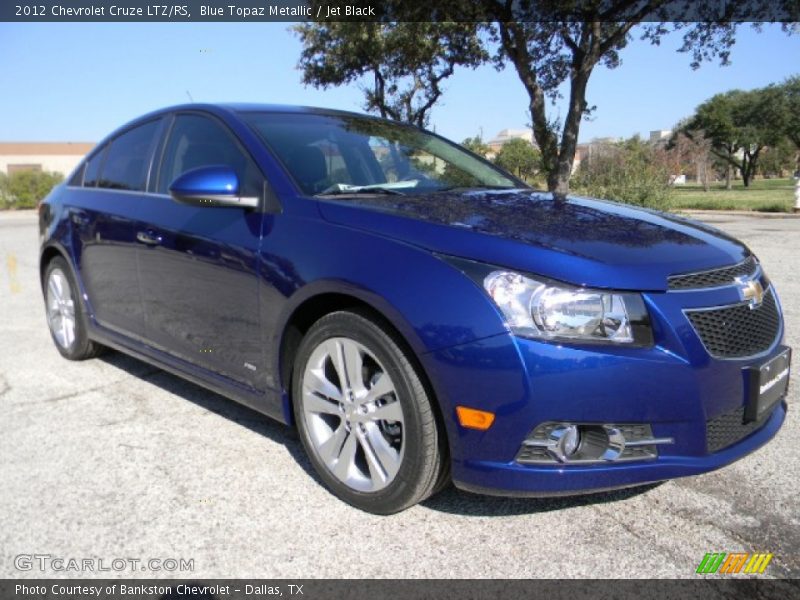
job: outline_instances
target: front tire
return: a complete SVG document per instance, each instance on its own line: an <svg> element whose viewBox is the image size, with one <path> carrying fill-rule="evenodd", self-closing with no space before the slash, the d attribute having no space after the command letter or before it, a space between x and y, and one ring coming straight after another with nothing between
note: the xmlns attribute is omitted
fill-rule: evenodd
<svg viewBox="0 0 800 600"><path fill-rule="evenodd" d="M88 338L87 318L73 274L66 261L61 257L55 257L48 264L43 277L43 283L47 321L52 339L61 355L70 360L81 360L96 357L103 348Z"/></svg>
<svg viewBox="0 0 800 600"><path fill-rule="evenodd" d="M432 401L416 369L396 338L367 315L341 310L325 316L311 327L298 349L293 378L293 405L300 438L317 473L335 495L357 508L376 514L392 514L418 503L437 491L447 473L445 440L438 427Z"/></svg>

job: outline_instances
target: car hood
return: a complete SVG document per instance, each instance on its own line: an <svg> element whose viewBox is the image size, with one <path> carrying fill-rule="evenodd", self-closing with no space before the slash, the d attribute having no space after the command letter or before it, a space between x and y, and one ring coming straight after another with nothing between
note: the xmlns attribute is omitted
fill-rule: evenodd
<svg viewBox="0 0 800 600"><path fill-rule="evenodd" d="M716 229L683 217L612 202L573 196L555 198L552 194L521 189L515 190L470 191L458 193L442 192L424 195L367 195L319 201L322 217L331 222L376 233L437 252L515 269L579 285L625 290L666 290L669 275L732 265L743 260L750 253L746 246Z"/></svg>

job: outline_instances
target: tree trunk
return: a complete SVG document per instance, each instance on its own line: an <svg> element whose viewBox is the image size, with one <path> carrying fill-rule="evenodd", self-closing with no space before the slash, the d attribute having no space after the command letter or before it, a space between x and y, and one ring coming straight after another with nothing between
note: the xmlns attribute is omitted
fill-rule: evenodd
<svg viewBox="0 0 800 600"><path fill-rule="evenodd" d="M528 90L531 99L529 108L531 115L533 127L534 138L541 152L542 169L547 174L548 188L553 192L553 176L557 169L558 155L558 142L556 136L547 123L544 92L537 86Z"/></svg>
<svg viewBox="0 0 800 600"><path fill-rule="evenodd" d="M732 165L728 164L726 168L726 190L732 190Z"/></svg>
<svg viewBox="0 0 800 600"><path fill-rule="evenodd" d="M577 142L581 121L585 107L585 96L590 70L587 72L582 69L574 73L571 78L570 97L567 116L564 125L556 167L550 174L548 181L550 191L558 195L565 195L569 193L569 182L572 172L572 168L577 148Z"/></svg>

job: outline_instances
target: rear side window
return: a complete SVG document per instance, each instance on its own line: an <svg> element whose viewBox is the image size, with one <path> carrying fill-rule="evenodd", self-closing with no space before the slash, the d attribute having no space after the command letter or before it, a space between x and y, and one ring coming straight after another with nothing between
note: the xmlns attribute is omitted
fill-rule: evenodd
<svg viewBox="0 0 800 600"><path fill-rule="evenodd" d="M105 146L97 152L94 155L87 163L84 170L83 181L83 187L96 187L99 179L100 168L102 167L108 146Z"/></svg>
<svg viewBox="0 0 800 600"><path fill-rule="evenodd" d="M69 186L77 186L79 187L83 185L84 173L86 168L86 164L84 161L79 167L73 174L68 183Z"/></svg>
<svg viewBox="0 0 800 600"><path fill-rule="evenodd" d="M263 179L258 168L249 156L243 151L223 125L212 119L201 115L186 115L177 115L165 147L156 192L167 195L170 184L178 177L188 171L202 167L223 165L231 167L236 173L239 180L241 196L260 196Z"/></svg>
<svg viewBox="0 0 800 600"><path fill-rule="evenodd" d="M99 181L98 186L113 189L135 191L144 191L145 189L151 152L156 139L159 121L155 120L134 128L122 134L113 140L108 148Z"/></svg>

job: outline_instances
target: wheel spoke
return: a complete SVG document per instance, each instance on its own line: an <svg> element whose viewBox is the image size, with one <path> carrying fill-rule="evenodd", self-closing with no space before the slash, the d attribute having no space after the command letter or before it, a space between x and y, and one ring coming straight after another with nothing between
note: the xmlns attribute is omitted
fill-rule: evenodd
<svg viewBox="0 0 800 600"><path fill-rule="evenodd" d="M75 338L74 319L71 318L65 315L63 317L65 346L68 347L72 344Z"/></svg>
<svg viewBox="0 0 800 600"><path fill-rule="evenodd" d="M341 343L344 366L347 376L348 385L351 390L358 391L365 389L365 384L363 380L363 358L360 350L358 346L348 340Z"/></svg>
<svg viewBox="0 0 800 600"><path fill-rule="evenodd" d="M383 436L379 428L373 425L367 429L367 433L359 432L359 439L367 461L367 463L373 483L379 482L384 483L394 478L399 468L399 455L389 444Z"/></svg>
<svg viewBox="0 0 800 600"><path fill-rule="evenodd" d="M60 334L63 341L64 347L68 347L70 345L69 336L70 338L69 331L68 319L62 315L61 322Z"/></svg>
<svg viewBox="0 0 800 600"><path fill-rule="evenodd" d="M325 414L340 415L337 402L321 397L312 392L310 392L305 394L304 401L305 408L310 412L318 414L320 413Z"/></svg>
<svg viewBox="0 0 800 600"><path fill-rule="evenodd" d="M340 340L329 340L325 343L326 351L330 357L339 379L341 389L343 393L347 392L349 388L343 348Z"/></svg>
<svg viewBox="0 0 800 600"><path fill-rule="evenodd" d="M303 382L306 390L331 399L337 402L341 402L343 398L340 390L330 381L326 377L322 369L307 369Z"/></svg>
<svg viewBox="0 0 800 600"><path fill-rule="evenodd" d="M333 431L330 437L319 445L318 450L322 459L329 465L334 464L335 460L340 457L343 449L343 444L348 434L344 424L340 424L338 428Z"/></svg>
<svg viewBox="0 0 800 600"><path fill-rule="evenodd" d="M51 276L48 282L48 288L52 295L53 300L57 302L60 299L61 295L59 288L57 285L55 276L51 275Z"/></svg>
<svg viewBox="0 0 800 600"><path fill-rule="evenodd" d="M355 457L357 445L357 441L355 435L349 433L343 445L337 461L333 468L333 473L341 480L346 482L349 477L350 471L355 461Z"/></svg>
<svg viewBox="0 0 800 600"><path fill-rule="evenodd" d="M403 415L402 408L398 400L393 400L376 408L370 415L371 418L376 421L381 420L399 422L403 423Z"/></svg>

